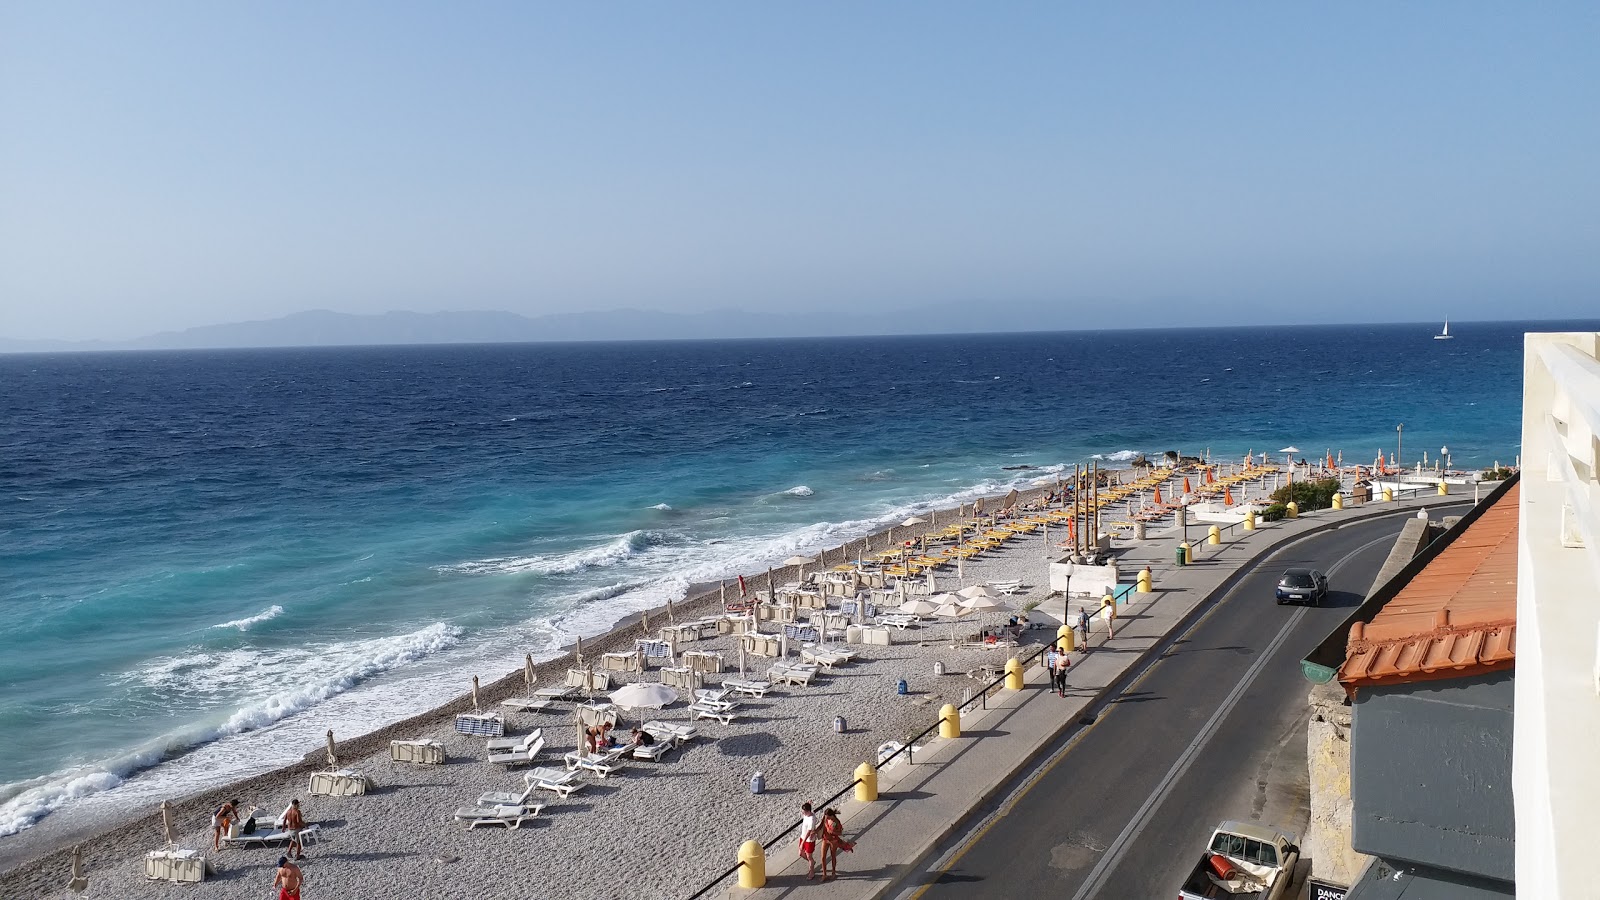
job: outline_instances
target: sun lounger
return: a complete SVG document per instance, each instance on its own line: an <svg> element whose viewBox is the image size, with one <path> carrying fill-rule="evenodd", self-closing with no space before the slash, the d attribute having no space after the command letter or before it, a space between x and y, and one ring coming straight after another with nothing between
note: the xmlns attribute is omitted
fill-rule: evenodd
<svg viewBox="0 0 1600 900"><path fill-rule="evenodd" d="M781 664L771 667L768 671L768 679L775 683L780 682L791 685L808 686L814 678L820 668L815 664Z"/></svg>
<svg viewBox="0 0 1600 900"><path fill-rule="evenodd" d="M456 820L468 823L469 830L484 825L498 825L511 829L519 828L522 822L537 818L543 806L498 805L490 807L464 807L456 810L454 816Z"/></svg>
<svg viewBox="0 0 1600 900"><path fill-rule="evenodd" d="M692 739L698 735L698 729L690 724L673 722L649 721L641 727L659 740L666 736L675 743L680 745Z"/></svg>
<svg viewBox="0 0 1600 900"><path fill-rule="evenodd" d="M831 672L835 666L847 664L850 660L844 656L817 649L802 649L800 656L803 661L816 664Z"/></svg>
<svg viewBox="0 0 1600 900"><path fill-rule="evenodd" d="M652 761L660 761L666 754L675 748L675 743L672 739L659 736L645 729L647 733L651 733L655 741L649 744L636 744L632 746L629 756L635 759L648 759Z"/></svg>
<svg viewBox="0 0 1600 900"><path fill-rule="evenodd" d="M722 685L740 694L760 698L764 698L767 692L771 689L772 685L770 681L764 681L729 679L723 679Z"/></svg>
<svg viewBox="0 0 1600 900"><path fill-rule="evenodd" d="M443 744L434 740L421 739L423 740L391 740L390 745L391 761L427 764L442 764L445 760L445 752Z"/></svg>
<svg viewBox="0 0 1600 900"><path fill-rule="evenodd" d="M593 773L601 778L605 778L625 768L624 756L630 753L634 746L630 744L602 754L587 755L577 754L569 754L567 758L569 764L576 771L585 771Z"/></svg>
<svg viewBox="0 0 1600 900"><path fill-rule="evenodd" d="M694 691L694 695L697 701L724 701L730 692L729 688L722 688L720 689L698 689Z"/></svg>
<svg viewBox="0 0 1600 900"><path fill-rule="evenodd" d="M147 852L145 859L146 879L154 880L171 881L177 883L198 883L204 881L206 869L205 859L201 851L188 849L165 849Z"/></svg>
<svg viewBox="0 0 1600 900"><path fill-rule="evenodd" d="M239 834L231 836L224 835L221 840L224 845L242 847L264 847L282 843L287 844L292 836L287 830L277 829L268 831L260 830L252 834ZM310 824L299 830L302 844L314 843L320 829L320 825Z"/></svg>
<svg viewBox="0 0 1600 900"><path fill-rule="evenodd" d="M309 778L308 793L313 796L358 796L366 793L370 783L366 777L351 770L346 769L337 771L312 773Z"/></svg>
<svg viewBox="0 0 1600 900"><path fill-rule="evenodd" d="M528 780L525 791L519 794L514 792L498 791L485 792L478 797L477 806L509 805L518 806L527 805L537 788Z"/></svg>
<svg viewBox="0 0 1600 900"><path fill-rule="evenodd" d="M737 701L714 699L707 697L698 697L693 704L709 709L716 709L721 710L732 709L738 705Z"/></svg>
<svg viewBox="0 0 1600 900"><path fill-rule="evenodd" d="M527 734L519 737L490 739L485 745L486 749L491 751L526 750L533 742L541 737L543 729L535 729Z"/></svg>
<svg viewBox="0 0 1600 900"><path fill-rule="evenodd" d="M891 613L879 617L878 624L891 626L903 631L907 628L920 625L922 619L918 616L900 613Z"/></svg>
<svg viewBox="0 0 1600 900"><path fill-rule="evenodd" d="M459 714L455 717L454 724L455 730L459 733L467 735L493 737L502 737L504 733L504 721L500 714L496 713L483 713Z"/></svg>
<svg viewBox="0 0 1600 900"><path fill-rule="evenodd" d="M529 772L526 777L527 783L539 789L555 792L564 799L582 788L585 783L578 779L578 772L548 767L539 767Z"/></svg>
<svg viewBox="0 0 1600 900"><path fill-rule="evenodd" d="M489 763L511 765L530 764L536 760L545 745L542 736L537 738L523 750L514 750L502 753L491 753L488 758Z"/></svg>
<svg viewBox="0 0 1600 900"><path fill-rule="evenodd" d="M731 724L735 717L731 707L722 709L695 704L690 704L688 709L691 722L700 718L713 718L726 725Z"/></svg>
<svg viewBox="0 0 1600 900"><path fill-rule="evenodd" d="M501 705L509 709L521 712L540 712L552 708L554 704L553 699L538 697L514 697L501 701ZM569 690L565 688L558 688L563 691Z"/></svg>
<svg viewBox="0 0 1600 900"><path fill-rule="evenodd" d="M579 686L567 685L553 685L538 689L534 693L534 697L550 700L556 700L567 699L575 695L579 691Z"/></svg>

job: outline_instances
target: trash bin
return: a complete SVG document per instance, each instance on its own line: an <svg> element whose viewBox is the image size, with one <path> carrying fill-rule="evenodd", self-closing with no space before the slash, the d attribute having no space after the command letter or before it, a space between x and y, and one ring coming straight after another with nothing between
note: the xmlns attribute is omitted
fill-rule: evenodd
<svg viewBox="0 0 1600 900"><path fill-rule="evenodd" d="M934 662L933 671L934 675L941 676L946 674L946 670L945 663L941 660L937 660Z"/></svg>
<svg viewBox="0 0 1600 900"><path fill-rule="evenodd" d="M897 681L896 689L897 695L908 695L909 691L907 680L902 678Z"/></svg>
<svg viewBox="0 0 1600 900"><path fill-rule="evenodd" d="M841 734L846 733L846 719L842 716L835 716L833 723L833 728L835 732Z"/></svg>
<svg viewBox="0 0 1600 900"><path fill-rule="evenodd" d="M1181 544L1176 548L1175 557L1175 563L1179 566L1185 566L1188 564L1187 549L1186 545Z"/></svg>
<svg viewBox="0 0 1600 900"><path fill-rule="evenodd" d="M762 794L765 790L765 781L764 776L760 771L756 771L753 775L750 781L750 790L752 794Z"/></svg>

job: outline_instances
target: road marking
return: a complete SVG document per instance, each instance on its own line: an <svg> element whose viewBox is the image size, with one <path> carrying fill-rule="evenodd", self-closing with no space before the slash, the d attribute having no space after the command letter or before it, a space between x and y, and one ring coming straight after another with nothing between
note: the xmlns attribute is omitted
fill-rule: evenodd
<svg viewBox="0 0 1600 900"><path fill-rule="evenodd" d="M1051 758L1027 778L976 828L967 835L958 846L926 869L935 877L908 894L903 891L899 895L907 900L918 900L967 854L998 821L1006 816L1051 771L1057 766L1084 737L1116 708L1117 704L1108 699L1093 721L1073 734ZM1204 613L1182 633L1163 636L1162 641L1171 642L1195 630L1223 605L1242 584L1242 580L1229 589L1228 594ZM1327 571L1330 577L1351 559L1377 544L1395 539L1396 535L1389 534L1370 541L1340 559ZM1136 689L1165 657L1165 650L1151 658L1130 684L1120 690L1118 695ZM1257 568L1300 543L1322 536L1315 532L1295 539L1276 549L1252 569ZM1350 524L1370 524L1408 511L1396 512ZM1307 607L1300 607L1295 617L1302 617ZM1261 655L1264 660L1271 652Z"/></svg>
<svg viewBox="0 0 1600 900"><path fill-rule="evenodd" d="M1302 605L1288 620L1185 750L1115 840L1110 845L1072 900L1082 900L1091 897L1148 823L1156 807L1165 800L1174 785L1186 772L1221 724L1298 623L1303 619L1309 608ZM1367 543L1345 555L1328 570L1330 576L1353 558L1385 540L1394 541L1394 535L1387 535Z"/></svg>

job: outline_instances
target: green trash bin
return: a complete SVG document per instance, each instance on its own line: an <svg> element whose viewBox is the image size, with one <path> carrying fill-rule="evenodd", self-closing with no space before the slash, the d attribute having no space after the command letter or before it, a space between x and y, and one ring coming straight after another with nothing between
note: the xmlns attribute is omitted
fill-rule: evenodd
<svg viewBox="0 0 1600 900"><path fill-rule="evenodd" d="M1185 545L1180 543L1176 549L1175 563L1179 566L1185 566L1189 563L1188 556L1188 549Z"/></svg>

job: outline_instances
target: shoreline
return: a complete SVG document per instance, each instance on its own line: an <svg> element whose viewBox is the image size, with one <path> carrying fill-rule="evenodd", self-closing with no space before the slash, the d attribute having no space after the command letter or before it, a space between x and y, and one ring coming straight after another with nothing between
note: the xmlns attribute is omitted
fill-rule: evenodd
<svg viewBox="0 0 1600 900"><path fill-rule="evenodd" d="M45 824L55 813L22 832L0 839L0 894L10 895L12 889L41 890L34 877L39 871L68 870L71 847L85 845L84 866L98 867L107 861L93 846L121 844L143 834L153 845L162 825L158 811L141 814L86 814L86 821L54 829ZM287 780L301 779L324 767L323 747L318 743L297 762L174 798L170 805L176 821L205 820L211 810L230 797L265 792ZM337 740L340 759L354 760L386 751L389 740L407 739L451 725L456 714L471 710L470 692L450 701L357 736ZM915 536L938 530L957 517L958 510L972 507L971 503L928 511L930 522L908 528L896 524L816 553L829 561L806 565L833 565L888 547L890 534ZM648 613L653 623L665 622L664 606L626 614L601 633L583 639L585 656L594 656L622 648L631 649L642 617ZM684 599L672 602L674 613L689 618L722 611L721 586L726 584L732 594L737 588L737 579L691 584ZM502 700L526 691L520 667L479 686L480 708L493 708ZM534 666L540 684L560 683L572 660L573 645L566 645L557 655ZM798 566L780 566L744 574L750 594L767 591L767 571L779 585L796 577ZM1053 490L1055 484L1016 489L1019 503L1028 502ZM983 496L982 501L990 510L1006 493ZM1061 476L1040 468L1038 479ZM1127 467L1101 469L1102 472L1128 472Z"/></svg>

